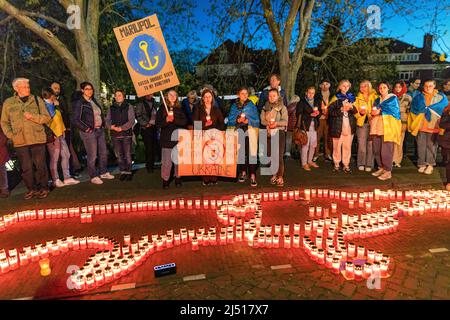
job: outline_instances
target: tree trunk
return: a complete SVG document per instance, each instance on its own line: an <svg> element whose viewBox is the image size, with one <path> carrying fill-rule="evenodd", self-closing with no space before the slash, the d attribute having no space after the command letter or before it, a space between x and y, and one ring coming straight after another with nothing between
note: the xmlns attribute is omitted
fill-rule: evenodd
<svg viewBox="0 0 450 320"><path fill-rule="evenodd" d="M298 72L300 68L300 66L290 66L293 64L289 62L286 62L280 59L280 71L282 87L285 89L288 102L295 94L295 90Z"/></svg>

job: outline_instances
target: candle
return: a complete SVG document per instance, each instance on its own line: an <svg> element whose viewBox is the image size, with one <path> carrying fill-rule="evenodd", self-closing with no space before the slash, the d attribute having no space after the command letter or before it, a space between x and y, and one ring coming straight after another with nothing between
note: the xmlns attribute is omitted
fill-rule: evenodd
<svg viewBox="0 0 450 320"><path fill-rule="evenodd" d="M365 247L360 245L359 247L358 245L357 252L357 258L359 259L363 259L365 256Z"/></svg>
<svg viewBox="0 0 450 320"><path fill-rule="evenodd" d="M195 199L195 208L197 209L201 209L201 202L198 198L196 201Z"/></svg>
<svg viewBox="0 0 450 320"><path fill-rule="evenodd" d="M363 272L362 268L363 269L361 265L356 265L354 266L354 270L355 280L357 281L361 281L363 277Z"/></svg>
<svg viewBox="0 0 450 320"><path fill-rule="evenodd" d="M353 243L349 243L348 246L347 255L350 257L354 257L355 255L355 249L356 251L355 244Z"/></svg>
<svg viewBox="0 0 450 320"><path fill-rule="evenodd" d="M347 261L345 267L346 277L351 279L354 278L354 267L353 262L349 261Z"/></svg>
<svg viewBox="0 0 450 320"><path fill-rule="evenodd" d="M285 235L284 238L284 248L288 248L287 249L291 248L291 237L289 235Z"/></svg>
<svg viewBox="0 0 450 320"><path fill-rule="evenodd" d="M314 218L315 214L315 207L311 206L310 208L309 206L309 216L310 218Z"/></svg>
<svg viewBox="0 0 450 320"><path fill-rule="evenodd" d="M332 261L332 265L333 273L338 274L340 273L340 259L338 258L333 258Z"/></svg>
<svg viewBox="0 0 450 320"><path fill-rule="evenodd" d="M279 248L279 235L274 235L273 238L273 247L275 248Z"/></svg>
<svg viewBox="0 0 450 320"><path fill-rule="evenodd" d="M348 201L349 207L349 209L354 209L354 200L350 200Z"/></svg>
<svg viewBox="0 0 450 320"><path fill-rule="evenodd" d="M322 215L322 207L320 206L319 205L316 209L316 213L318 217L321 217Z"/></svg>
<svg viewBox="0 0 450 320"><path fill-rule="evenodd" d="M304 197L306 201L309 201L311 198L311 190L309 189L305 189L304 192Z"/></svg>
<svg viewBox="0 0 450 320"><path fill-rule="evenodd" d="M40 271L41 276L45 277L50 275L51 273L50 262L48 258L46 258L39 261Z"/></svg>
<svg viewBox="0 0 450 320"><path fill-rule="evenodd" d="M197 237L193 237L192 240L192 251L198 251L199 249L199 245Z"/></svg>
<svg viewBox="0 0 450 320"><path fill-rule="evenodd" d="M380 267L381 275L382 277L386 277L388 273L388 268L389 264L387 260L381 260L380 263Z"/></svg>

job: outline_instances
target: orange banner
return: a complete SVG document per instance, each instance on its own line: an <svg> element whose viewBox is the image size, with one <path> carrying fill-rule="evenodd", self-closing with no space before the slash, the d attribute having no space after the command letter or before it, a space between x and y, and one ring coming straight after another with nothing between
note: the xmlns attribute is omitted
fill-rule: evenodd
<svg viewBox="0 0 450 320"><path fill-rule="evenodd" d="M220 131L214 129L210 130L197 132L200 136L193 134L193 131L184 131L185 135L179 139L179 144L177 145L178 165L178 172L180 176L217 176L235 178L237 171L237 138L234 133Z"/></svg>
<svg viewBox="0 0 450 320"><path fill-rule="evenodd" d="M180 83L166 45L159 22L156 15L150 16L113 29L124 58L138 97L142 97L149 94L177 86Z"/></svg>

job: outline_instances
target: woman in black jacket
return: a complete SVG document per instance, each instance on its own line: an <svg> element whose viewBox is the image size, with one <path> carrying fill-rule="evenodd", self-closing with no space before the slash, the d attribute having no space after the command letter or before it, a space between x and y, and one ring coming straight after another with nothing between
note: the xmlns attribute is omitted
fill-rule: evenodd
<svg viewBox="0 0 450 320"><path fill-rule="evenodd" d="M206 131L211 129L224 130L224 119L222 113L220 109L214 106L214 93L209 89L204 89L202 92L202 96L201 101L197 109L196 107L192 118L194 122L194 129L195 127L195 122L199 120L202 124L202 130ZM203 186L212 185L216 185L218 180L217 176L203 176Z"/></svg>
<svg viewBox="0 0 450 320"><path fill-rule="evenodd" d="M317 130L319 126L320 110L318 101L314 99L316 91L314 87L309 87L306 92L306 94L297 105L297 119L299 120L297 124L301 129L307 131L308 140L307 144L303 145L301 151L301 162L304 170L311 171L311 167L316 168L320 167L313 161L315 151L317 146Z"/></svg>
<svg viewBox="0 0 450 320"><path fill-rule="evenodd" d="M338 172L340 169L340 162L342 161L345 173L351 173L350 166L351 152L351 148L354 135L356 132L356 119L354 115L358 112L356 108L353 105L355 98L349 91L351 84L348 80L341 80L338 87L338 92L335 97L333 97L331 105L329 107L329 117L330 135L333 141L333 150L334 172Z"/></svg>
<svg viewBox="0 0 450 320"><path fill-rule="evenodd" d="M179 101L177 92L172 89L167 92L165 97L167 108L162 104L158 111L156 118L156 126L161 129L160 142L162 149L161 174L163 182L163 188L168 190L170 182L172 166L174 166L175 183L177 188L182 186L181 179L178 174L178 166L172 162L172 149L179 143L176 141L172 141L172 133L177 129L182 129L186 127L188 122L187 116L182 109Z"/></svg>
<svg viewBox="0 0 450 320"><path fill-rule="evenodd" d="M450 192L450 105L444 109L439 126L444 131L443 135L439 135L439 145L441 146L444 159L446 159L446 190Z"/></svg>

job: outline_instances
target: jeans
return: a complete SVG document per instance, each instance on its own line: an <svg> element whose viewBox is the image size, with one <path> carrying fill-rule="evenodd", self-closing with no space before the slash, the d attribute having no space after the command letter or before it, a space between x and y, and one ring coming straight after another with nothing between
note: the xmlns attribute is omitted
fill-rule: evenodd
<svg viewBox="0 0 450 320"><path fill-rule="evenodd" d="M150 128L142 128L141 133L141 135L143 139L145 150L146 168L149 169L153 169L155 161L156 156L158 152L157 130L155 126L151 126Z"/></svg>
<svg viewBox="0 0 450 320"><path fill-rule="evenodd" d="M52 178L53 182L59 179L58 168L58 163L61 156L61 165L64 178L65 179L71 178L69 167L70 152L68 147L64 136L59 136L61 137L57 137L53 143L48 143L47 147L50 157L50 171Z"/></svg>
<svg viewBox="0 0 450 320"><path fill-rule="evenodd" d="M307 144L302 146L301 153L301 161L303 166L313 161L314 155L317 145L317 133L314 126L314 122L312 120L308 133L307 131L308 140Z"/></svg>
<svg viewBox="0 0 450 320"><path fill-rule="evenodd" d="M286 148L285 155L290 155L291 153L292 145L293 135L293 131L289 131L287 132L286 133Z"/></svg>
<svg viewBox="0 0 450 320"><path fill-rule="evenodd" d="M8 178L7 173L6 166L7 165L3 164L1 165L0 166L0 191L7 191L8 189Z"/></svg>
<svg viewBox="0 0 450 320"><path fill-rule="evenodd" d="M76 170L77 171L81 170L81 165L79 161L78 155L75 150L73 146L72 139L72 131L70 130L71 131L66 131L65 135L66 143L70 152L71 158L70 156L70 160L71 164L70 164L72 172L73 174Z"/></svg>
<svg viewBox="0 0 450 320"><path fill-rule="evenodd" d="M284 130L280 129L276 131L278 131L279 138L278 142L279 158L279 165L277 173L273 175L275 175L282 178L284 175L285 168L284 163L284 158L286 137L286 133ZM269 135L267 144L268 152L268 156L271 157L271 138Z"/></svg>
<svg viewBox="0 0 450 320"><path fill-rule="evenodd" d="M394 142L385 142L383 136L373 136L373 144L374 156L379 168L383 168L386 171L392 172L393 160Z"/></svg>
<svg viewBox="0 0 450 320"><path fill-rule="evenodd" d="M442 148L442 154L445 159L446 177L446 184L449 184L450 182L450 148Z"/></svg>
<svg viewBox="0 0 450 320"><path fill-rule="evenodd" d="M421 167L428 166L426 165L434 166L436 165L437 143L437 134L430 133L424 132L419 132L416 138L417 144L418 162L418 166Z"/></svg>
<svg viewBox="0 0 450 320"><path fill-rule="evenodd" d="M90 177L93 178L106 173L107 171L107 163L108 153L105 140L104 128L100 128L96 129L91 133L80 132L80 136L86 149L87 157L88 172ZM99 163L99 169L96 168L96 161L98 157Z"/></svg>
<svg viewBox="0 0 450 320"><path fill-rule="evenodd" d="M162 148L161 172L161 176L163 180L163 181L167 181L171 178L171 174L172 166L174 166L174 173L176 178L179 178L178 171L178 166L172 162L171 154L173 149L171 148Z"/></svg>
<svg viewBox="0 0 450 320"><path fill-rule="evenodd" d="M340 138L333 138L333 159L335 167L339 167L341 160L344 166L345 167L349 167L351 158L351 148L354 135L346 135L348 136L341 135Z"/></svg>
<svg viewBox="0 0 450 320"><path fill-rule="evenodd" d="M48 190L48 171L46 163L46 153L45 144L36 144L27 146L15 148L19 162L21 166L22 172L22 178L28 190L29 191Z"/></svg>
<svg viewBox="0 0 450 320"><path fill-rule="evenodd" d="M117 138L113 137L112 140L116 157L118 160L119 169L122 174L132 174L132 158L131 154L132 138L130 135L129 137L125 137Z"/></svg>
<svg viewBox="0 0 450 320"><path fill-rule="evenodd" d="M373 147L372 141L369 139L370 125L367 123L361 127L357 127L356 133L358 142L357 167L362 166L368 168L373 168L374 164L374 160Z"/></svg>

